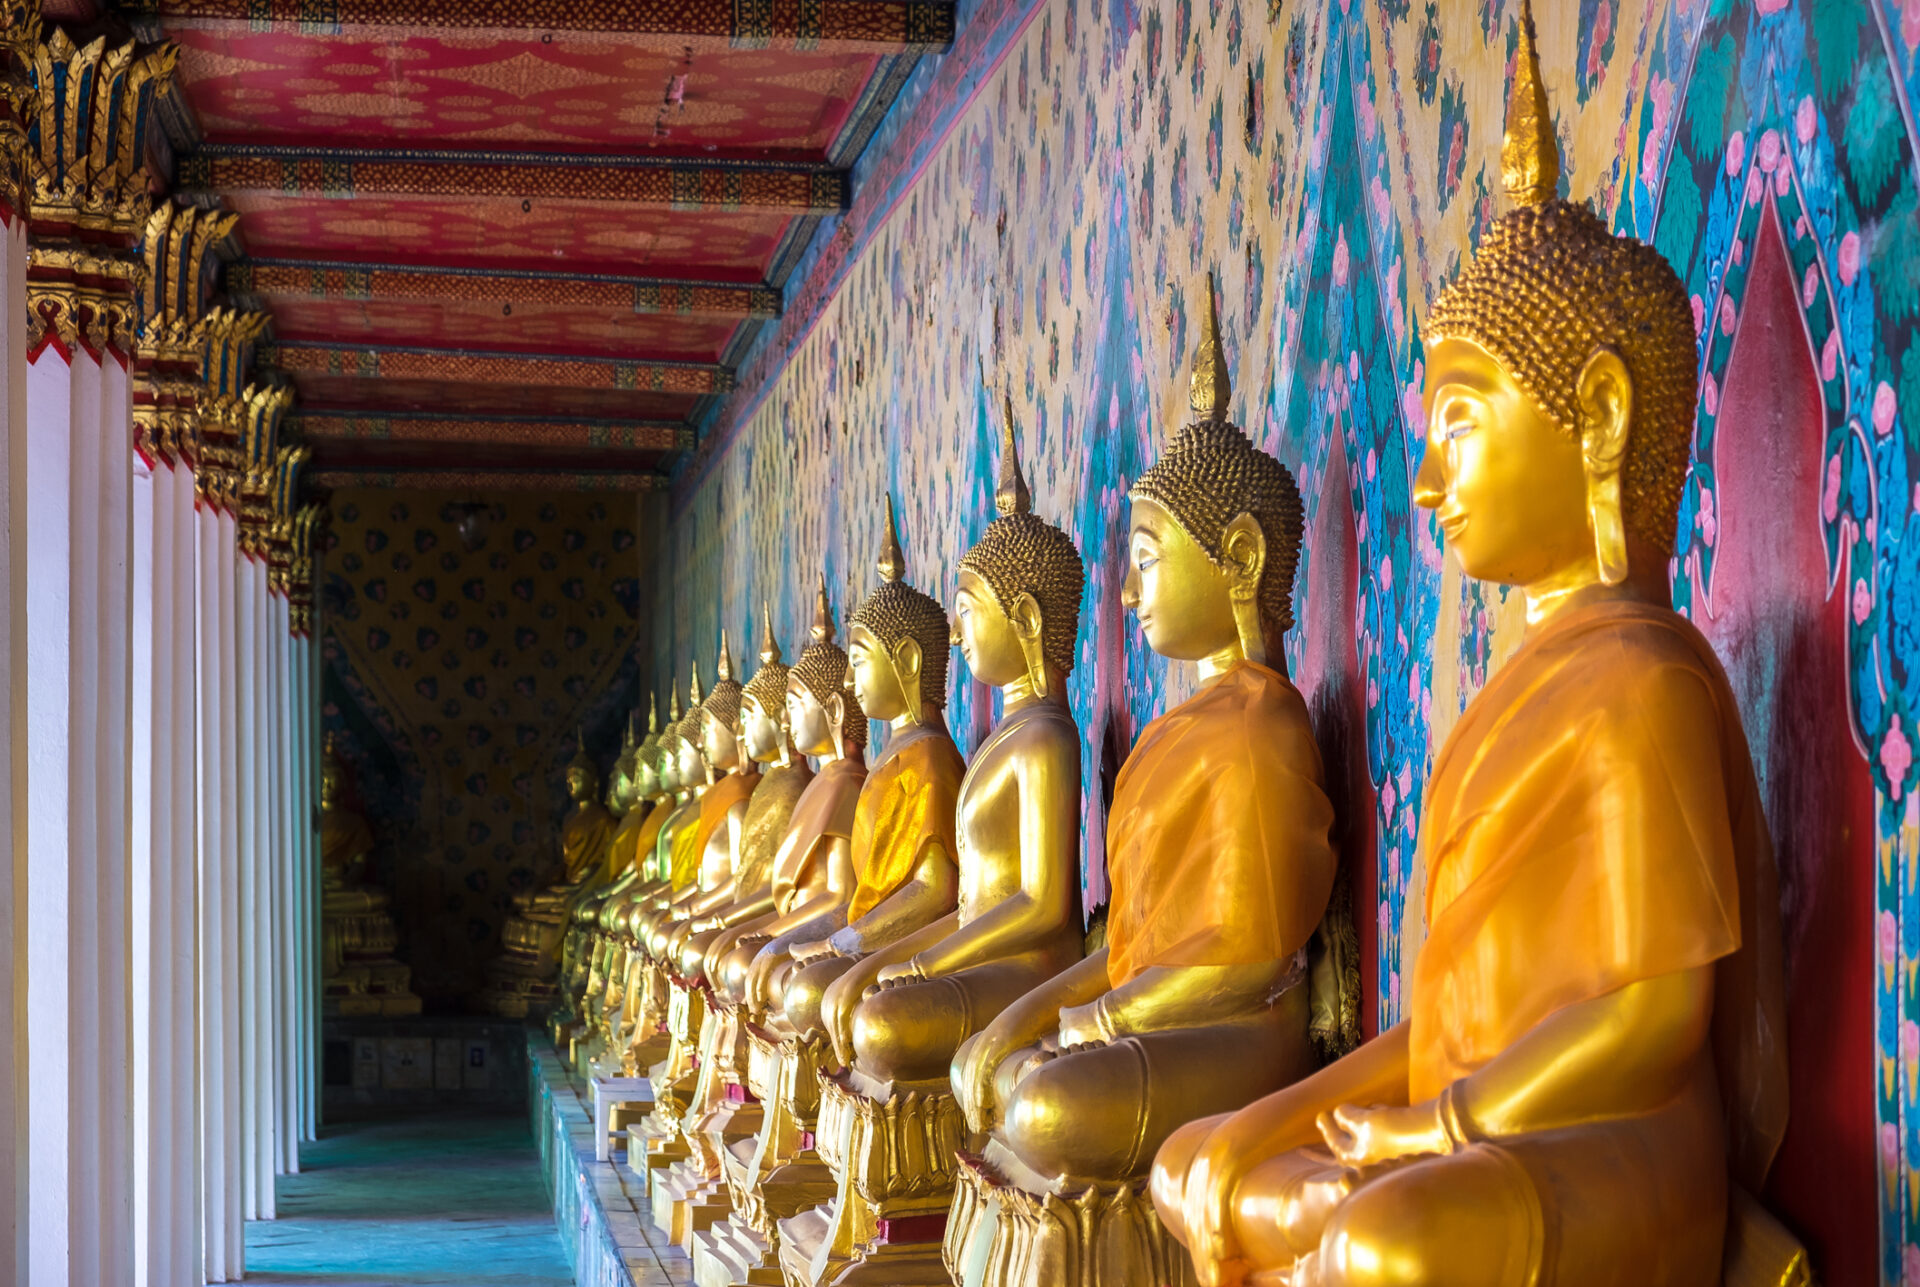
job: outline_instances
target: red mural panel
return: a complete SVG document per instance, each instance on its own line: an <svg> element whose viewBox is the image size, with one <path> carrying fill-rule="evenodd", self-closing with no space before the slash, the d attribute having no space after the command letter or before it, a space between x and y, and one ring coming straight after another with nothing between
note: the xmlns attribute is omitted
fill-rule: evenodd
<svg viewBox="0 0 1920 1287"><path fill-rule="evenodd" d="M455 415L484 415L544 418L585 418L631 420L684 420L697 398L693 395L637 390L465 384L436 381L387 378L365 379L343 376L296 374L294 380L302 410L316 414L335 409L366 412L421 411Z"/></svg>
<svg viewBox="0 0 1920 1287"><path fill-rule="evenodd" d="M1867 761L1853 738L1846 687L1845 595L1830 594L1819 511L1824 415L1820 378L1771 204L1757 236L1749 286L1724 381L1713 461L1720 487L1710 616L1700 624L1726 665L1753 750L1781 877L1789 982L1790 1123L1768 1192L1769 1205L1808 1241L1824 1281L1841 1287L1877 1282L1872 1039L1873 802Z"/></svg>
<svg viewBox="0 0 1920 1287"><path fill-rule="evenodd" d="M543 41L535 34L468 33L305 36L294 30L258 32L236 23L169 30L182 49L178 70L210 141L267 144L390 147L421 146L700 154L709 149L823 156L875 67L875 52L761 51L689 46L683 39L602 37Z"/></svg>
<svg viewBox="0 0 1920 1287"><path fill-rule="evenodd" d="M737 323L725 318L625 313L554 303L501 304L472 301L325 300L269 294L263 296L274 317L275 335L282 340L418 346L446 349L556 353L616 357L643 354L651 360L717 362Z"/></svg>
<svg viewBox="0 0 1920 1287"><path fill-rule="evenodd" d="M759 281L791 217L777 212L630 208L603 202L493 198L435 198L284 196L261 192L231 194L228 205L242 213L241 229L251 253L264 257L344 260L440 266L538 268L580 273L647 274L746 282Z"/></svg>

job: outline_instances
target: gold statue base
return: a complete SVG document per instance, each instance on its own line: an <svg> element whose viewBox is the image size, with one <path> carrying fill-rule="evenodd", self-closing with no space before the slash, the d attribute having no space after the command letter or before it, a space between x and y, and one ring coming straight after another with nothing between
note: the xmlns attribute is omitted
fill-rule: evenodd
<svg viewBox="0 0 1920 1287"><path fill-rule="evenodd" d="M422 1010L422 999L411 991L411 968L395 959L348 962L323 980L323 1015L327 1017L363 1017L374 1016L401 1017L419 1015Z"/></svg>
<svg viewBox="0 0 1920 1287"><path fill-rule="evenodd" d="M692 1255L694 1287L781 1287L783 1280L778 1268L768 1263L770 1248L766 1239L752 1228L737 1211L733 1215L694 1235Z"/></svg>
<svg viewBox="0 0 1920 1287"><path fill-rule="evenodd" d="M1165 1231L1153 1207L1145 1178L1048 1194L1034 1193L1005 1181L987 1162L970 1153L962 1153L944 1243L944 1264L955 1287L1192 1287L1197 1282L1186 1250Z"/></svg>

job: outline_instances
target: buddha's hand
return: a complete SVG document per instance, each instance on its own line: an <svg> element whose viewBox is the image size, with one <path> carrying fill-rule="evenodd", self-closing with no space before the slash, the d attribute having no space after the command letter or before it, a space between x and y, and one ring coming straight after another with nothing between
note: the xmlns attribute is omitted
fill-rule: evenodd
<svg viewBox="0 0 1920 1287"><path fill-rule="evenodd" d="M1330 1151L1344 1165L1358 1170L1408 1157L1449 1153L1452 1149L1436 1099L1409 1106L1364 1108L1346 1104L1319 1115L1316 1123Z"/></svg>
<svg viewBox="0 0 1920 1287"><path fill-rule="evenodd" d="M989 1132L996 1124L995 1076L1001 1062L1011 1051L1003 1041L997 1039L990 1027L966 1041L957 1053L953 1068L952 1082L959 1104L971 1130L977 1133Z"/></svg>

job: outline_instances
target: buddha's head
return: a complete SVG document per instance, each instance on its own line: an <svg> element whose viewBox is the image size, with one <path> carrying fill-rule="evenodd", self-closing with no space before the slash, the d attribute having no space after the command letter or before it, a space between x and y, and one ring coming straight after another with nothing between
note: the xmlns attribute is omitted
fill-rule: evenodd
<svg viewBox="0 0 1920 1287"><path fill-rule="evenodd" d="M1198 661L1230 654L1281 667L1281 638L1292 625L1292 589L1302 535L1302 503L1291 473L1228 420L1230 389L1210 273L1200 341L1193 360L1189 399L1194 418L1131 487L1130 534L1121 600L1135 613L1150 648L1168 658Z"/></svg>
<svg viewBox="0 0 1920 1287"><path fill-rule="evenodd" d="M566 765L565 774L570 800L579 805L585 805L593 801L599 793L599 773L585 751L583 731L576 730L576 756Z"/></svg>
<svg viewBox="0 0 1920 1287"><path fill-rule="evenodd" d="M689 691L691 700L687 713L675 726L676 739L674 750L681 790L690 790L710 780L709 768L702 751L704 709L697 660L693 665Z"/></svg>
<svg viewBox="0 0 1920 1287"><path fill-rule="evenodd" d="M634 752L634 800L653 799L663 793L658 768L658 751L660 736L657 695L649 693L648 733Z"/></svg>
<svg viewBox="0 0 1920 1287"><path fill-rule="evenodd" d="M722 630L716 682L701 706L699 746L706 763L717 773L725 773L739 766L740 756L738 733L743 687L734 677L728 637Z"/></svg>
<svg viewBox="0 0 1920 1287"><path fill-rule="evenodd" d="M787 691L792 669L783 663L783 655L773 630L769 605L763 605L763 643L759 655L761 666L744 686L741 698L741 735L746 755L754 761L770 763L782 760L789 749L788 732Z"/></svg>
<svg viewBox="0 0 1920 1287"><path fill-rule="evenodd" d="M1659 252L1631 238L1614 236L1587 208L1555 198L1560 164L1537 63L1530 5L1522 5L1518 67L1502 154L1503 179L1516 208L1492 224L1469 266L1434 299L1425 328L1427 447L1415 484L1415 502L1436 511L1448 546L1471 577L1543 590L1664 575L1688 464L1697 383L1691 307L1683 284Z"/></svg>
<svg viewBox="0 0 1920 1287"><path fill-rule="evenodd" d="M653 756L653 765L660 784L662 794L669 797L684 789L679 774L678 760L679 726L684 716L681 706L677 677L670 679L668 718L657 739Z"/></svg>
<svg viewBox="0 0 1920 1287"><path fill-rule="evenodd" d="M886 533L876 565L882 581L850 617L848 683L868 717L918 723L945 706L950 632L948 618L938 602L906 583L893 503L890 494L886 502Z"/></svg>
<svg viewBox="0 0 1920 1287"><path fill-rule="evenodd" d="M819 587L809 643L789 672L785 700L789 730L795 747L805 755L838 756L865 746L868 736L867 717L856 695L843 686L850 659L834 640L835 628L823 574Z"/></svg>
<svg viewBox="0 0 1920 1287"><path fill-rule="evenodd" d="M638 745L634 719L630 713L624 734L621 749L609 773L606 797L606 804L610 812L622 817L635 803L635 779Z"/></svg>
<svg viewBox="0 0 1920 1287"><path fill-rule="evenodd" d="M323 737L323 747L320 761L319 804L322 811L331 811L343 805L345 770L338 754L335 737L331 731Z"/></svg>
<svg viewBox="0 0 1920 1287"><path fill-rule="evenodd" d="M1045 696L1072 670L1085 578L1084 564L1070 537L1031 513L1031 496L1018 462L1011 402L1005 401L1001 472L995 498L998 516L961 560L954 614L954 639L975 678L999 689L1026 678L1038 695Z"/></svg>

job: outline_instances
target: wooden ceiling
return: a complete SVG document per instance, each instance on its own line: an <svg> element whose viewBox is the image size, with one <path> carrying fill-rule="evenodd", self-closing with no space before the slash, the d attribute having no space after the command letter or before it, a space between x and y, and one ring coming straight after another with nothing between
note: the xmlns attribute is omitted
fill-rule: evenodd
<svg viewBox="0 0 1920 1287"><path fill-rule="evenodd" d="M238 230L220 250L228 302L269 312L274 320L256 366L296 386L295 430L314 446L313 471L327 482L421 483L495 478L505 485L650 486L690 447L759 329L778 316L782 288L820 221L847 206L850 168L921 55L949 47L955 20L952 0L134 0L100 13L95 0L48 0L48 17L130 25L138 37L180 46L176 85L160 108L166 139L156 163L175 198L240 212Z"/></svg>

